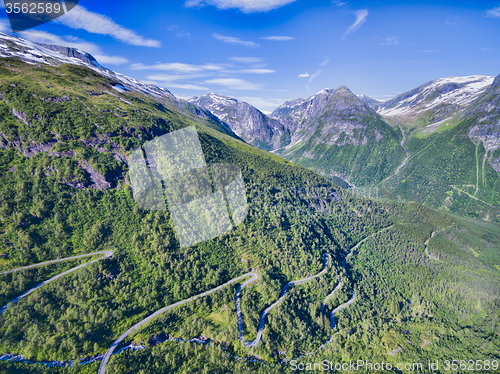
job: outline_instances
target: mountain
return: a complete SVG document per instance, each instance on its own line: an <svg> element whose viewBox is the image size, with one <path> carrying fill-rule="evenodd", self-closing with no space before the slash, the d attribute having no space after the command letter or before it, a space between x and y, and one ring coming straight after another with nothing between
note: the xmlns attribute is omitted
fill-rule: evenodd
<svg viewBox="0 0 500 374"><path fill-rule="evenodd" d="M458 116L492 84L494 77L476 75L463 77L451 77L433 80L400 95L382 104L377 110L379 114L407 128L412 132L418 132L422 136L453 125Z"/></svg>
<svg viewBox="0 0 500 374"><path fill-rule="evenodd" d="M357 95L360 99L362 101L373 109L375 110L379 110L377 109L384 104L384 101L379 100L365 95Z"/></svg>
<svg viewBox="0 0 500 374"><path fill-rule="evenodd" d="M75 48L53 45L41 43L36 44L48 50L56 52L70 58L75 58L83 62L88 66L92 65L99 68L103 68L92 55L84 51L79 50Z"/></svg>
<svg viewBox="0 0 500 374"><path fill-rule="evenodd" d="M398 110L407 114L402 116L396 115L402 126L411 126L411 118L419 118L423 107L430 122L440 119L436 124L427 125L420 132L412 126L406 140L407 161L398 172L380 184L386 195L419 202L435 208L452 211L459 214L489 220L495 217L500 208L500 129L499 125L500 113L500 101L499 78L476 77L454 78L450 85L441 85L451 79L440 80L436 83L423 85L426 89L416 89L409 92L415 93L404 95L410 97L421 97L420 102L413 98L413 106L401 106ZM430 88L444 91L439 95L431 94ZM449 108L449 113L443 115L442 108ZM379 112L388 114L383 108ZM464 84L457 88L460 81Z"/></svg>
<svg viewBox="0 0 500 374"><path fill-rule="evenodd" d="M482 95L477 98L460 116L461 119L474 118L474 125L470 127L468 135L474 142L482 142L486 152L485 157L496 172L500 172L500 75L495 78L493 83L484 91Z"/></svg>
<svg viewBox="0 0 500 374"><path fill-rule="evenodd" d="M286 103L275 110L271 115L282 123L291 133L291 144L274 152L289 160L322 173L339 176L352 182L357 183L368 184L384 178L390 174L404 158L404 152L401 146L398 132L392 128L368 105L355 95L345 85L335 89L325 89L305 100L300 100Z"/></svg>
<svg viewBox="0 0 500 374"><path fill-rule="evenodd" d="M385 362L394 366L401 362L443 362L451 357L479 357L499 360L500 280L500 230L492 215L489 222L453 215L420 204L368 199L337 186L316 173L243 142L223 124L192 113L200 108L157 88L27 42L23 39L1 36L0 45L0 159L0 307L0 350L0 372L8 374L70 372L97 373L104 353L127 330L134 332L120 344L109 362L106 373L187 373L209 371L215 373L273 373L287 371L293 359L312 354L317 362ZM176 131L195 127L206 166L202 183L191 173L184 177L212 193L212 183L204 184L217 170L214 164L229 163L241 172L249 212L244 222L214 239L181 249L171 206L158 211L141 209L134 199L129 162L154 140ZM387 126L369 107L343 88L328 93L327 107L316 109L334 123L366 119L339 149L377 150L376 130L390 143ZM467 134L473 123L455 126L447 140L473 144ZM305 120L300 126L323 126L321 116L314 125ZM261 340L254 346L243 344L259 335ZM230 198L235 191L226 185L224 195ZM155 168L146 149L150 171ZM473 147L479 160L484 151ZM175 190L187 198L190 191ZM344 120L341 112L353 110ZM132 327L152 320L137 330ZM164 180L164 188L173 186Z"/></svg>
<svg viewBox="0 0 500 374"><path fill-rule="evenodd" d="M199 97L195 97L188 100L189 102L206 109L214 115L221 121L227 124L230 129L248 143L267 151L280 148L289 144L290 138L290 132L278 121L269 117L248 103L232 98L212 93Z"/></svg>
<svg viewBox="0 0 500 374"><path fill-rule="evenodd" d="M61 46L33 43L27 40L5 34L0 32L0 57L7 57L19 59L24 62L31 64L43 63L53 66L58 66L62 64L67 64L88 67L100 75L107 78L110 83L108 90L100 91L103 93L113 95L130 91L137 92L144 94L151 98L162 100L189 116L195 115L206 119L214 126L223 132L237 138L237 136L230 130L228 126L220 121L208 111L203 108L177 98L167 90L150 84L146 84L134 79L108 69L101 66L93 56L86 52L72 48Z"/></svg>

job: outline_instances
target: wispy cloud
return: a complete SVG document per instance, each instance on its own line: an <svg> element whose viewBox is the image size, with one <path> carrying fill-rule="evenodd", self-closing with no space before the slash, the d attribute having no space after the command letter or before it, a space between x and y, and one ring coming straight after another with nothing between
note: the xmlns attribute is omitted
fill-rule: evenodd
<svg viewBox="0 0 500 374"><path fill-rule="evenodd" d="M256 57L232 57L228 60L236 62L250 64L260 63L264 60L262 58Z"/></svg>
<svg viewBox="0 0 500 374"><path fill-rule="evenodd" d="M323 63L322 61L321 66L325 66L328 65L331 59L330 57L325 57Z"/></svg>
<svg viewBox="0 0 500 374"><path fill-rule="evenodd" d="M188 38L192 35L190 33L183 30L177 25L169 25L168 27L167 25L167 30L172 32L175 33L176 36L180 38Z"/></svg>
<svg viewBox="0 0 500 374"><path fill-rule="evenodd" d="M319 69L311 76L310 77L309 81L306 87L309 91L310 87L310 84L318 77L322 74L322 70L320 69Z"/></svg>
<svg viewBox="0 0 500 374"><path fill-rule="evenodd" d="M299 74L298 77L301 78L306 78L311 76L307 73L303 73L305 74Z"/></svg>
<svg viewBox="0 0 500 374"><path fill-rule="evenodd" d="M12 30L10 28L9 23L2 20L0 20L0 32L6 33Z"/></svg>
<svg viewBox="0 0 500 374"><path fill-rule="evenodd" d="M343 2L340 0L332 0L332 4L333 4L337 6L342 6L347 4L347 2Z"/></svg>
<svg viewBox="0 0 500 374"><path fill-rule="evenodd" d="M251 41L245 41L235 37L225 36L217 33L213 33L212 36L216 39L228 44L240 45L244 46L248 48L256 48L260 47L260 45Z"/></svg>
<svg viewBox="0 0 500 374"><path fill-rule="evenodd" d="M155 81L172 82L190 79L198 78L207 76L207 74L154 74L152 75L148 75L147 78Z"/></svg>
<svg viewBox="0 0 500 374"><path fill-rule="evenodd" d="M397 45L400 43L400 38L395 36L390 36L392 37L387 37L382 40L381 44L386 46L390 46Z"/></svg>
<svg viewBox="0 0 500 374"><path fill-rule="evenodd" d="M242 69L244 70L240 70L240 72L250 74L265 74L274 73L277 71L270 69Z"/></svg>
<svg viewBox="0 0 500 374"><path fill-rule="evenodd" d="M366 22L367 17L369 13L367 9L363 9L355 12L356 18L355 22L346 30L342 37L342 39L346 39L348 35L357 30Z"/></svg>
<svg viewBox="0 0 500 374"><path fill-rule="evenodd" d="M22 37L36 43L41 43L50 44L74 48L84 51L93 55L101 65L119 65L129 62L126 58L119 56L111 56L104 54L101 48L95 44L70 36L62 37L44 31L34 30L28 30L20 33Z"/></svg>
<svg viewBox="0 0 500 374"><path fill-rule="evenodd" d="M218 85L234 90L262 90L262 85L253 83L237 78L219 78L217 79L206 80L205 83Z"/></svg>
<svg viewBox="0 0 500 374"><path fill-rule="evenodd" d="M134 70L154 70L171 71L179 73L193 73L205 71L219 71L224 69L222 66L214 64L196 65L174 62L176 63L165 63L147 66L140 63L131 65L130 68Z"/></svg>
<svg viewBox="0 0 500 374"><path fill-rule="evenodd" d="M458 19L459 18L455 17L454 18L446 20L445 23L446 26L457 26L458 24Z"/></svg>
<svg viewBox="0 0 500 374"><path fill-rule="evenodd" d="M287 99L276 98L272 98L254 97L246 96L244 97L238 97L238 100L241 101L247 102L256 107L260 110L267 114L269 114L275 109L284 103Z"/></svg>
<svg viewBox="0 0 500 374"><path fill-rule="evenodd" d="M287 36L270 36L268 37L263 37L259 39L262 39L272 41L288 41L295 40L295 37Z"/></svg>
<svg viewBox="0 0 500 374"><path fill-rule="evenodd" d="M492 18L500 18L500 7L496 7L491 9L490 9L486 11L486 16Z"/></svg>
<svg viewBox="0 0 500 374"><path fill-rule="evenodd" d="M262 12L267 12L271 10L279 8L288 4L292 3L297 0L188 0L184 3L186 7L201 7L206 5L210 5L215 6L219 9L238 9L245 13Z"/></svg>
<svg viewBox="0 0 500 374"><path fill-rule="evenodd" d="M422 50L419 52L426 53L435 53L440 51L436 49L430 50L429 50L425 49L427 50Z"/></svg>
<svg viewBox="0 0 500 374"><path fill-rule="evenodd" d="M110 18L106 16L88 11L87 9L81 6L77 5L69 12L55 20L54 21L74 29L83 29L91 33L104 35L108 35L127 44L150 47L160 47L161 45L160 41L152 39L145 38L139 35L133 30L129 29L117 24Z"/></svg>

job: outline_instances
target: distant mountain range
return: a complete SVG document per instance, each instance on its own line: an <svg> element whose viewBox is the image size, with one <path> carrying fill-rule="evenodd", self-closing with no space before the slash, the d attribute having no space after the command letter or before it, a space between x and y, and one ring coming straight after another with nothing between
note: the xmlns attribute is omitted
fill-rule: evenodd
<svg viewBox="0 0 500 374"><path fill-rule="evenodd" d="M341 179L353 186L378 186L386 198L413 200L435 207L483 217L491 216L491 210L500 208L500 76L496 78L486 76L452 77L433 80L385 102L362 95L355 96L345 85L335 89L325 89L306 99L300 98L286 102L268 115L249 104L236 99L213 93L187 100L178 99L167 90L143 83L102 67L89 53L71 48L38 44L0 33L0 56L17 58L30 63L45 63L53 65L69 63L88 67L113 81L112 88L118 92L136 91L164 101L185 115L205 118L207 124L224 133L322 174Z"/></svg>
<svg viewBox="0 0 500 374"><path fill-rule="evenodd" d="M351 185L379 187L390 198L401 198L426 203L436 208L450 209L462 213L485 217L500 206L500 78L476 75L467 77L449 77L428 82L385 102L363 95L355 96L345 85L335 89L325 89L306 99L300 98L286 102L267 116L250 105L231 98L210 94L189 100L208 110L231 128L237 135L261 149L268 150L286 159L326 175L343 179Z"/></svg>

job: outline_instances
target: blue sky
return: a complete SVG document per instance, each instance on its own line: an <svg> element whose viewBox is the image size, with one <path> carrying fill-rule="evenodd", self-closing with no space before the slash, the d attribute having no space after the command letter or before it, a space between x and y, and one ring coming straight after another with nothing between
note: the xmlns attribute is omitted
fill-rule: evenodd
<svg viewBox="0 0 500 374"><path fill-rule="evenodd" d="M268 113L286 100L309 97L324 88L335 88L343 84L356 94L363 94L385 100L433 79L451 76L500 74L500 1L408 1L288 0L171 0L162 2L112 1L81 0L77 7L61 18L17 35L33 41L77 47L93 54L103 66L143 81L167 88L176 96L186 98L214 92L234 97L252 104ZM10 32L5 10L1 10L0 31Z"/></svg>

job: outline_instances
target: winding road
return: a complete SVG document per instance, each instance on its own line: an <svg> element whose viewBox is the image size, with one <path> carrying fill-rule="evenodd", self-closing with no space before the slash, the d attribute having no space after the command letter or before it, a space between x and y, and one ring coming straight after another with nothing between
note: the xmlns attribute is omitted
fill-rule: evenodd
<svg viewBox="0 0 500 374"><path fill-rule="evenodd" d="M453 223L453 224L445 228L431 233L431 236L425 241L424 245L424 249L426 254L428 258L435 261L439 261L439 258L437 258L429 254L428 249L427 249L429 241L438 233L443 230L451 227L456 223Z"/></svg>
<svg viewBox="0 0 500 374"><path fill-rule="evenodd" d="M118 337L109 348L104 355L97 374L106 374L106 365L120 343L130 335L160 315L174 308L206 296L219 290L229 285L250 277L238 287L236 294L236 305L240 338L246 347L251 348L256 346L261 339L265 324L265 318L267 314L283 300L287 292L291 286L302 284L319 277L323 275L328 269L332 257L328 254L324 254L324 269L315 275L287 283L284 288L280 296L274 303L264 310L260 317L258 333L256 338L250 342L245 341L243 337L243 324L240 306L240 295L242 290L249 284L258 279L258 274L250 272L235 278L221 285L202 293L167 306L155 312L142 320ZM80 265L70 269L53 277L31 289L15 299L10 303L15 303L37 289L66 275L93 263L105 259L109 258L115 253L112 251L103 251L54 260L1 272L0 274L5 274L59 262L98 255L105 255L102 257ZM354 291L352 291L352 296L350 300L334 309L331 313L330 319L332 330L336 328L335 319L334 320L335 313L347 307L355 301L356 297ZM346 261L360 245L377 234L389 229L394 226L391 225L367 237L356 244L345 257L343 261L344 270L346 271ZM338 279L338 283L334 290L325 298L321 306L321 311L323 315L326 304L333 294L341 288L341 282L342 280L339 274ZM8 307L9 304L0 309L0 314ZM332 339L330 338L325 344L326 344ZM319 349L325 345L323 344Z"/></svg>
<svg viewBox="0 0 500 374"><path fill-rule="evenodd" d="M332 330L336 328L336 325L334 317L337 312L347 307L351 304L356 300L356 296L354 290L352 290L352 296L346 303L342 304L333 310L330 315L330 325ZM361 245L368 240L376 235L385 231L393 227L395 225L391 225L365 238L356 244L345 257L343 261L343 269L347 272L346 266L346 262L348 258L352 256L353 252ZM325 298L321 306L321 312L324 318L324 311L326 304L331 297L341 288L341 278L342 277L338 276L338 283L334 290Z"/></svg>
<svg viewBox="0 0 500 374"><path fill-rule="evenodd" d="M238 327L240 336L240 340L244 343L245 347L253 348L258 344L261 339L262 335L265 325L265 318L267 314L283 300L290 286L303 284L304 283L315 278L319 277L327 271L328 267L328 263L331 256L328 254L324 254L325 262L324 269L319 273L313 276L301 279L287 283L284 288L279 298L274 303L264 310L260 317L259 326L256 338L250 342L245 341L243 335L243 324L239 300L241 290L248 284L255 279L246 282L239 287L236 294L236 304L238 320Z"/></svg>
<svg viewBox="0 0 500 374"><path fill-rule="evenodd" d="M141 327L160 315L174 308L187 303L208 295L221 289L229 285L239 281L251 275L251 282L259 277L256 273L250 272L233 279L217 287L187 299L178 302L165 307L157 311L151 315L144 319L139 322L124 333L118 337L107 351L104 356L99 368L98 374L105 374L106 370L106 366L111 356L120 343L127 337L131 334L136 331Z"/></svg>
<svg viewBox="0 0 500 374"><path fill-rule="evenodd" d="M109 258L115 253L111 249L106 251L94 252L92 253L74 256L66 258L43 262L41 263L18 268L2 272L0 272L0 275L6 274L51 264L66 261L87 257L98 255L104 255L103 257L94 260L77 266L61 273L43 282L32 288L16 298L0 309L0 315L6 310L9 305L17 302L21 299L25 297L39 288L48 284L64 276L82 268L98 261Z"/></svg>

